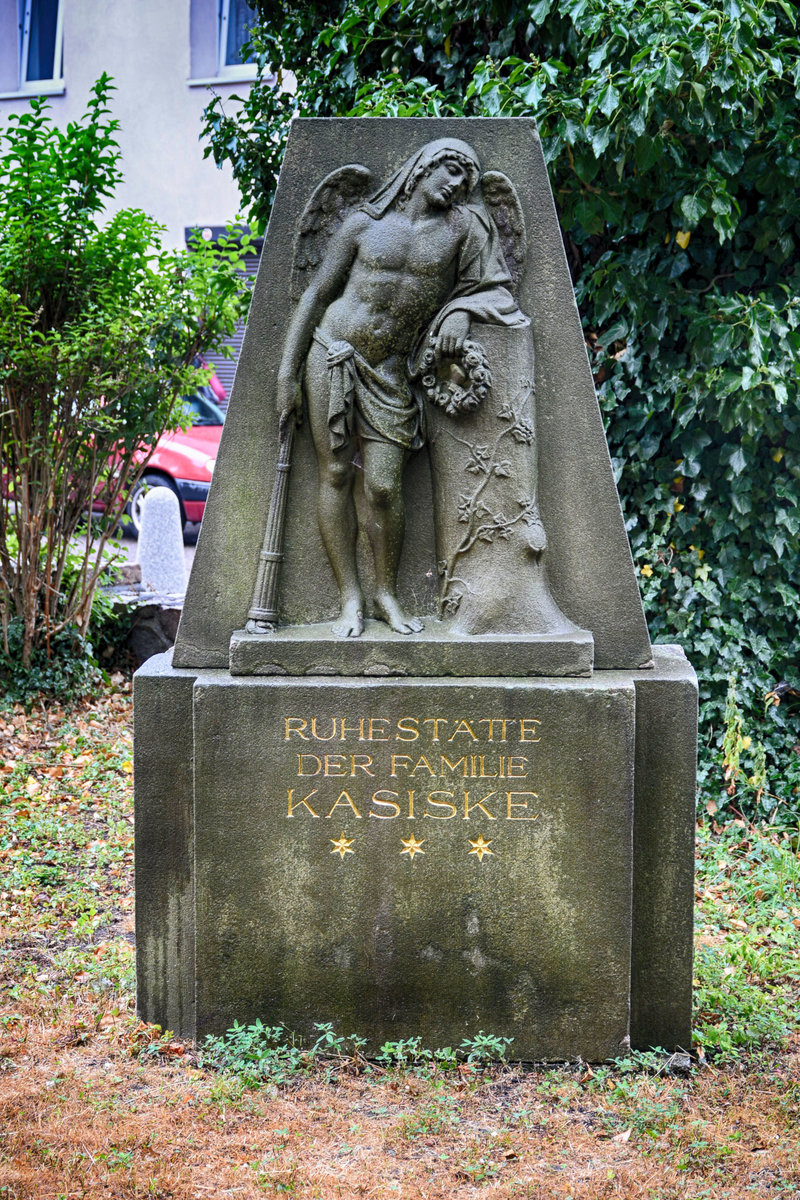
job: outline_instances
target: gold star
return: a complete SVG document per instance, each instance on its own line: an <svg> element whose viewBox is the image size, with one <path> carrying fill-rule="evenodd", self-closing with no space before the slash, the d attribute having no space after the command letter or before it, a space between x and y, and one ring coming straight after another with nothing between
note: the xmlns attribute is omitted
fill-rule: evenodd
<svg viewBox="0 0 800 1200"><path fill-rule="evenodd" d="M426 852L421 849L424 839L416 841L413 834L407 839L401 839L401 843L405 848L401 851L401 855L407 854L412 861L416 854L423 854Z"/></svg>
<svg viewBox="0 0 800 1200"><path fill-rule="evenodd" d="M337 840L331 839L333 845L332 854L338 853L342 860L348 854L354 854L354 850L350 849L355 839L347 839L342 831L341 838Z"/></svg>
<svg viewBox="0 0 800 1200"><path fill-rule="evenodd" d="M491 844L491 840L485 841L480 834L476 840L470 840L470 844L473 848L469 851L469 855L476 855L480 863L485 855L492 855L495 853L488 848Z"/></svg>

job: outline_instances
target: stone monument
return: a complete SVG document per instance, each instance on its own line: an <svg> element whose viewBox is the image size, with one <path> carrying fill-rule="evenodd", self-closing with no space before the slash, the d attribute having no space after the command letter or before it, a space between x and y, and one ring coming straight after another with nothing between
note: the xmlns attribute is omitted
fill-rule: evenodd
<svg viewBox="0 0 800 1200"><path fill-rule="evenodd" d="M138 1002L141 1016L190 1038L259 1018L308 1035L317 1021L367 1036L369 1048L418 1033L429 1046L456 1044L480 1030L511 1037L516 1058L602 1060L637 1045L687 1049L690 1045L696 696L695 677L679 648L650 645L538 135L531 120L310 120L293 124L174 654L151 659L135 676Z"/></svg>

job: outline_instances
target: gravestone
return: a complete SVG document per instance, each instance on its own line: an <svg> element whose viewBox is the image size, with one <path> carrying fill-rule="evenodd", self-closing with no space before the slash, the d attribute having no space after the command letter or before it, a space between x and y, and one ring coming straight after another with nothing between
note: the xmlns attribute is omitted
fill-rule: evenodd
<svg viewBox="0 0 800 1200"><path fill-rule="evenodd" d="M174 654L152 658L135 676L136 855L138 1004L141 1016L190 1038L260 1019L308 1036L319 1021L380 1043L419 1034L429 1046L455 1044L481 1030L514 1038L512 1054L523 1059L606 1059L634 1046L690 1046L696 681L680 648L650 645L538 135L532 120L311 120L292 127Z"/></svg>

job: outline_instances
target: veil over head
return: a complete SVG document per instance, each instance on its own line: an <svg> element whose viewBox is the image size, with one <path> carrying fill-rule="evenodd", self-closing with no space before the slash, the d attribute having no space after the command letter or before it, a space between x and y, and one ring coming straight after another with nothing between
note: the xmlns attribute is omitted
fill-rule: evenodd
<svg viewBox="0 0 800 1200"><path fill-rule="evenodd" d="M467 196L473 191L480 177L481 166L474 149L465 142L455 138L442 138L427 143L419 150L367 201L361 206L362 210L375 219L380 217L405 194L409 182L425 173L427 169L443 159L453 158L464 166L468 173Z"/></svg>

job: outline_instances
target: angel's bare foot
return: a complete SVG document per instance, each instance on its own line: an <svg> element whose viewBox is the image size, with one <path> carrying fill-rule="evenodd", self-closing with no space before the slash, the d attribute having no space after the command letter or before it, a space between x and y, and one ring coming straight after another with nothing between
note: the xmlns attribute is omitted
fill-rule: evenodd
<svg viewBox="0 0 800 1200"><path fill-rule="evenodd" d="M421 631L423 627L423 621L417 617L409 617L404 613L395 596L390 593L383 593L375 596L375 606L377 614L395 631L404 634L408 634Z"/></svg>
<svg viewBox="0 0 800 1200"><path fill-rule="evenodd" d="M340 619L332 624L332 632L338 637L359 637L364 631L363 600L360 596L343 601Z"/></svg>

